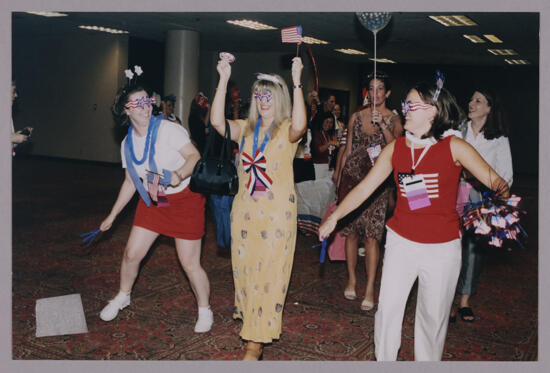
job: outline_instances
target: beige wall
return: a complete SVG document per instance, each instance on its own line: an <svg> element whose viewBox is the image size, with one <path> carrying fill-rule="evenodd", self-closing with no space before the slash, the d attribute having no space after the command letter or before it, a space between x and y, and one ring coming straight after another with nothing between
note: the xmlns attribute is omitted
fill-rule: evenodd
<svg viewBox="0 0 550 373"><path fill-rule="evenodd" d="M20 96L17 111L14 117L15 127L20 128L27 125L34 126L31 154L37 155L110 162L120 162L120 145L115 136L115 124L111 111L111 106L118 87L124 83L125 77L123 71L127 68L128 52L128 36L78 30L60 35L37 36L31 35L14 36L13 45L13 62L16 82Z"/></svg>

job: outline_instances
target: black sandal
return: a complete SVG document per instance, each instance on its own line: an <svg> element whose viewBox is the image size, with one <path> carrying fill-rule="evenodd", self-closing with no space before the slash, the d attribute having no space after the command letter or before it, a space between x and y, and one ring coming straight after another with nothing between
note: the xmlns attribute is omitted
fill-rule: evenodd
<svg viewBox="0 0 550 373"><path fill-rule="evenodd" d="M462 307L458 309L458 313L463 321L466 322L473 322L475 319L474 313L470 307ZM471 317L471 319L465 319L465 317Z"/></svg>

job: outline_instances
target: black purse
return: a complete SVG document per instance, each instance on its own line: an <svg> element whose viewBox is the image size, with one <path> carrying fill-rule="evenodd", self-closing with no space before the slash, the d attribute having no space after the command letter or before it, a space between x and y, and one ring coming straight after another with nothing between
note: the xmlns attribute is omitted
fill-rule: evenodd
<svg viewBox="0 0 550 373"><path fill-rule="evenodd" d="M211 156L209 153L214 141L215 133L211 132L208 137L205 148L200 160L198 161L193 170L190 181L190 188L194 193L228 195L235 195L238 190L238 177L236 168L231 156L231 137L229 124L226 119L225 133L223 142L219 156Z"/></svg>

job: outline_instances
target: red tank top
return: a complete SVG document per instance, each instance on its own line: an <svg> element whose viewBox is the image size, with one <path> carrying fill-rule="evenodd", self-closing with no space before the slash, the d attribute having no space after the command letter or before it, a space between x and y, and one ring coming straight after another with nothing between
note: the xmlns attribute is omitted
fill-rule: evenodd
<svg viewBox="0 0 550 373"><path fill-rule="evenodd" d="M387 221L387 226L398 234L412 241L423 243L439 243L446 242L459 238L459 217L456 210L456 201L459 178L462 168L461 166L456 166L453 160L450 145L451 135L432 145L416 167L414 173L423 175L431 205L414 210L410 209L403 185L398 183L398 173L410 173L412 164L411 152L406 143L406 136L396 138L392 160L394 179L397 186L397 201L393 216ZM414 155L415 163L420 158L423 148L415 149Z"/></svg>

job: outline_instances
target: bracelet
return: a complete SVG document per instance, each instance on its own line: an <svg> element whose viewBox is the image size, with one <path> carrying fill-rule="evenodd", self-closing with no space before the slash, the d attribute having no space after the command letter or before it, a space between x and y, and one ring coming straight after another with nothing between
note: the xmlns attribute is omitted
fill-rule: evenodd
<svg viewBox="0 0 550 373"><path fill-rule="evenodd" d="M304 85L301 84L297 85L293 85L293 87L294 89L299 88L301 89L303 86Z"/></svg>
<svg viewBox="0 0 550 373"><path fill-rule="evenodd" d="M182 174L176 170L177 171L174 171L176 174L180 179L182 182L184 179L184 178Z"/></svg>

